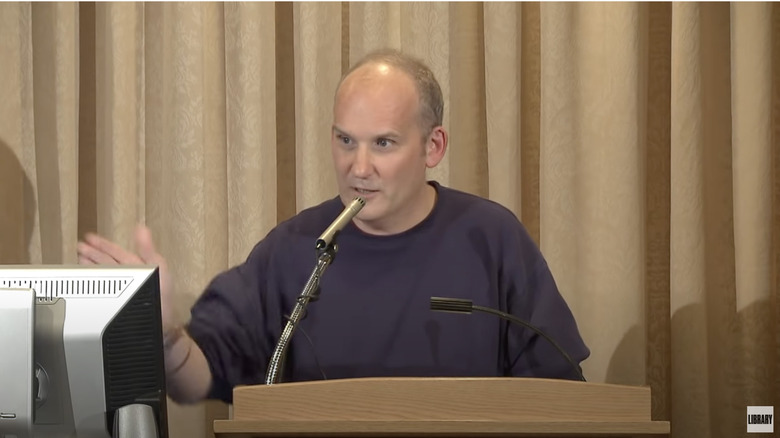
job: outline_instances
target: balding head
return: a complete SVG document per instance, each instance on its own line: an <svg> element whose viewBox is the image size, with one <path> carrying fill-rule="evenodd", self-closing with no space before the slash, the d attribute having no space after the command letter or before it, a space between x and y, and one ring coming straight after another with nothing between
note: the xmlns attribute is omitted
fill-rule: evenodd
<svg viewBox="0 0 780 438"><path fill-rule="evenodd" d="M336 100L345 84L352 86L365 80L391 78L393 74L399 72L407 76L412 82L418 95L420 127L424 133L428 133L434 128L443 124L443 99L441 89L432 72L425 64L415 58L392 49L383 49L369 54L356 63L343 77L336 92Z"/></svg>

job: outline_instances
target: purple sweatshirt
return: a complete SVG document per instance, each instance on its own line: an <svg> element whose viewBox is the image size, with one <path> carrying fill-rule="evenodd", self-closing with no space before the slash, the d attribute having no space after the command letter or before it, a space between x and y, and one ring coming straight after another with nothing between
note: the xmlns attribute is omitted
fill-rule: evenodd
<svg viewBox="0 0 780 438"><path fill-rule="evenodd" d="M307 314L296 331L289 346L283 381L298 381L341 378L390 376L526 376L575 379L576 375L570 364L546 340L526 329L486 314L465 315L430 311L430 296L466 298L479 305L506 311L534 325L558 342L578 364L590 355L570 310L564 301L539 250L515 215L498 203L431 183L437 190L437 201L430 215L414 228L393 236L368 236L351 223L338 236L338 255L322 277L319 298L308 305ZM233 386L263 383L267 366L283 327L316 262L315 240L345 208L337 196L278 225L255 246L244 263L217 275L193 307L188 331L206 355L214 379L209 397L231 402Z"/></svg>

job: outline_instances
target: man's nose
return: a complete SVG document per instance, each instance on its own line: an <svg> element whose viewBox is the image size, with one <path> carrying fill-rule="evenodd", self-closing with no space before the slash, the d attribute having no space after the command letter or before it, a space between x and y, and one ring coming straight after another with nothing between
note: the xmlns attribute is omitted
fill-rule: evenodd
<svg viewBox="0 0 780 438"><path fill-rule="evenodd" d="M355 177L361 178L365 178L371 175L373 166L371 160L371 155L368 147L362 145L356 148L352 171Z"/></svg>

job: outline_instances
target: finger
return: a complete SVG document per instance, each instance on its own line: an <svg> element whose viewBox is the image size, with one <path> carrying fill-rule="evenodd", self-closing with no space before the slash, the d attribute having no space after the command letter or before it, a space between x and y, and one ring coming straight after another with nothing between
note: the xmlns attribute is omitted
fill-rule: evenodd
<svg viewBox="0 0 780 438"><path fill-rule="evenodd" d="M141 260L147 264L160 264L162 257L156 250L150 228L140 224L136 229L135 234L135 238L136 250Z"/></svg>
<svg viewBox="0 0 780 438"><path fill-rule="evenodd" d="M118 262L108 254L89 244L84 242L79 242L77 246L77 253L80 260L88 261L91 264L117 264Z"/></svg>
<svg viewBox="0 0 780 438"><path fill-rule="evenodd" d="M110 241L94 233L89 233L85 235L85 255L99 263L112 263L108 258L113 259L113 263L128 264L141 264L140 258L136 255L130 252Z"/></svg>
<svg viewBox="0 0 780 438"><path fill-rule="evenodd" d="M96 264L95 261L80 253L78 255L78 264L83 265L92 265Z"/></svg>

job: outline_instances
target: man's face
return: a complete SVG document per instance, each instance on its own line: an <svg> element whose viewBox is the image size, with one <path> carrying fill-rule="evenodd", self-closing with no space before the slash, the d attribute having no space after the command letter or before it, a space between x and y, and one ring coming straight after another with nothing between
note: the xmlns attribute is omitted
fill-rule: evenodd
<svg viewBox="0 0 780 438"><path fill-rule="evenodd" d="M367 202L354 221L364 231L375 234L394 234L410 228L423 219L430 209L431 189L426 182L426 168L435 166L442 157L429 157L429 134L422 131L419 119L419 99L413 80L401 72L381 65L369 65L360 68L345 79L338 91L334 107L334 120L332 132L332 152L342 201L346 206L356 196L362 196Z"/></svg>

